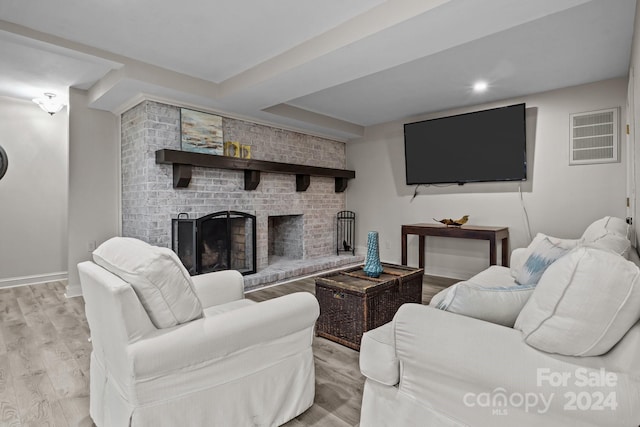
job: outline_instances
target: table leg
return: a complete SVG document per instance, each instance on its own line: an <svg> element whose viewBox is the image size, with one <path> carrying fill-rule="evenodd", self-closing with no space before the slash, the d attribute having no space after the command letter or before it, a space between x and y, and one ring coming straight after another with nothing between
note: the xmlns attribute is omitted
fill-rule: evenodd
<svg viewBox="0 0 640 427"><path fill-rule="evenodd" d="M401 265L407 265L407 234L403 232L402 231L401 240Z"/></svg>
<svg viewBox="0 0 640 427"><path fill-rule="evenodd" d="M420 234L419 239L419 268L424 268L425 264L425 236Z"/></svg>
<svg viewBox="0 0 640 427"><path fill-rule="evenodd" d="M496 265L497 263L496 244L496 240L494 235L493 237L489 239L490 245L490 265Z"/></svg>
<svg viewBox="0 0 640 427"><path fill-rule="evenodd" d="M507 267L509 267L509 253L510 255L509 246L509 238L507 237L502 239L502 266Z"/></svg>

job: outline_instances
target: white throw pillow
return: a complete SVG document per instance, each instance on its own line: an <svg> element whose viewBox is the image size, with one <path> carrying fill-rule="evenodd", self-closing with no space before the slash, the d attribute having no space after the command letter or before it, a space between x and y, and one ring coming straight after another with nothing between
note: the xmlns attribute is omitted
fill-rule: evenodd
<svg viewBox="0 0 640 427"><path fill-rule="evenodd" d="M582 236L581 240L585 242L593 242L605 234L612 234L627 238L628 234L628 225L624 219L608 216L595 221L586 228Z"/></svg>
<svg viewBox="0 0 640 427"><path fill-rule="evenodd" d="M203 312L201 304L194 291L191 279L189 274L173 251L167 248L156 247L137 239L121 237L115 237L101 244L93 253L93 261L131 285L149 316L154 325L158 328L168 328L201 317Z"/></svg>
<svg viewBox="0 0 640 427"><path fill-rule="evenodd" d="M542 233L538 233L525 250L524 254L519 258L520 262L512 262L510 269L511 276L515 279L519 276L524 265L539 244L546 239L554 245L555 245L566 250L570 250L576 247L580 242L580 240L574 239L565 239L549 236Z"/></svg>
<svg viewBox="0 0 640 427"><path fill-rule="evenodd" d="M628 259L631 246L630 241L627 236L628 230L628 226L625 220L615 217L605 217L590 224L585 230L580 240L580 244L597 247L610 250Z"/></svg>
<svg viewBox="0 0 640 427"><path fill-rule="evenodd" d="M620 256L609 251L591 247L578 247L551 265L543 275L531 297L517 318L515 327L523 332L525 342L533 347L547 352L573 356L596 356L606 353L622 338L633 324L640 319L640 271L636 265Z"/></svg>
<svg viewBox="0 0 640 427"><path fill-rule="evenodd" d="M506 326L512 328L521 310L533 292L535 285L523 286L519 285L490 287L477 284L467 281L457 283L435 295L430 302L430 306L443 310Z"/></svg>
<svg viewBox="0 0 640 427"><path fill-rule="evenodd" d="M616 234L608 233L610 234L605 234L592 241L581 241L580 245L585 246L596 247L602 249L608 250L629 259L629 254L631 247L631 243L627 238Z"/></svg>
<svg viewBox="0 0 640 427"><path fill-rule="evenodd" d="M536 285L544 272L551 264L568 252L568 249L561 247L560 244L555 244L546 236L533 245L529 245L532 246L529 256L515 278L517 283L521 285Z"/></svg>

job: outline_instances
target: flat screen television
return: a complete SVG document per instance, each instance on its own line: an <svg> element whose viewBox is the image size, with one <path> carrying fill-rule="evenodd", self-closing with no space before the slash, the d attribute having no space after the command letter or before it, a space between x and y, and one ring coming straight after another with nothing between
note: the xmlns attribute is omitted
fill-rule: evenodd
<svg viewBox="0 0 640 427"><path fill-rule="evenodd" d="M526 181L526 148L525 103L405 124L404 128L405 146L406 180L407 185L420 184L434 184L503 181Z"/></svg>

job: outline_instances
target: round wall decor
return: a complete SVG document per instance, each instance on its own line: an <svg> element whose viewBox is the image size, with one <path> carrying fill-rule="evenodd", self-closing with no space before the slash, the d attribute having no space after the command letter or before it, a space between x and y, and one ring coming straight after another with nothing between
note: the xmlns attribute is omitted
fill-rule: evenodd
<svg viewBox="0 0 640 427"><path fill-rule="evenodd" d="M0 145L0 180L4 176L7 170L8 164L8 158L6 153L4 149Z"/></svg>

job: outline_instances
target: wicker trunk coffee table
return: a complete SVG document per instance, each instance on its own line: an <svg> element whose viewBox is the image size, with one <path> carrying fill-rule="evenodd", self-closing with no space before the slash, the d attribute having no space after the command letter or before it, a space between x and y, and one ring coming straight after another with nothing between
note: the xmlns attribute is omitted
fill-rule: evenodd
<svg viewBox="0 0 640 427"><path fill-rule="evenodd" d="M422 303L422 291L423 269L383 263L383 272L378 279L367 277L362 266L343 270L317 277L315 281L317 298L320 306L320 314L316 326L317 335L358 350L363 333L391 321L399 307L405 303Z"/></svg>

